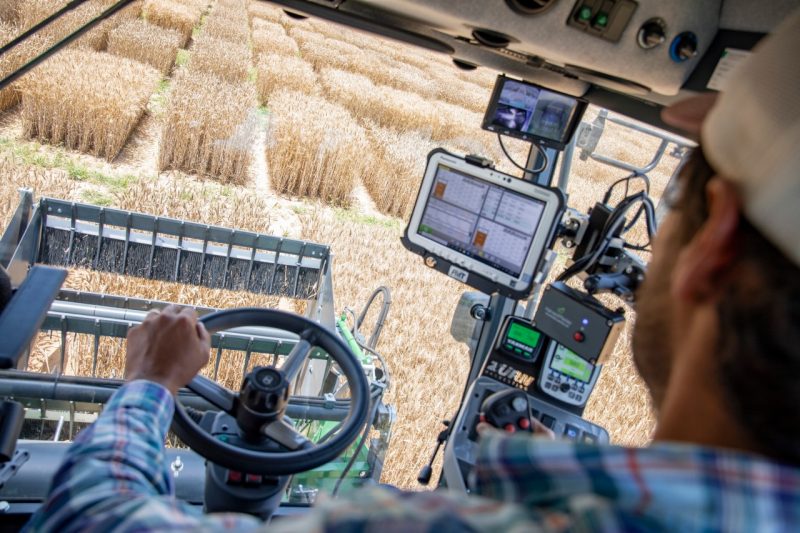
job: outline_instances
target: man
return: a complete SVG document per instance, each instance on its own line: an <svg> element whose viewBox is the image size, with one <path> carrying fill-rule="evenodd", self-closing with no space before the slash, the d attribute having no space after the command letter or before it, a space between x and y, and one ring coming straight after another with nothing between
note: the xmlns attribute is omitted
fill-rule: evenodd
<svg viewBox="0 0 800 533"><path fill-rule="evenodd" d="M800 202L800 94L800 65L794 55L800 48L800 12L785 23L736 74L718 100L704 96L667 109L664 119L700 134L700 146L683 171L673 209L660 228L647 278L639 296L634 343L635 361L652 394L658 417L653 445L642 449L590 445L484 432L474 477L476 497L464 498L440 492L396 495L376 488L358 492L351 500L325 502L300 519L270 525L292 531L531 530L590 530L791 531L800 527ZM173 499L171 478L164 461L163 442L173 411L173 396L208 360L209 336L189 311L172 308L152 314L129 334L127 377L131 382L117 392L98 421L79 436L54 479L50 498L29 525L36 530L250 529L263 526L250 516L204 516Z"/></svg>

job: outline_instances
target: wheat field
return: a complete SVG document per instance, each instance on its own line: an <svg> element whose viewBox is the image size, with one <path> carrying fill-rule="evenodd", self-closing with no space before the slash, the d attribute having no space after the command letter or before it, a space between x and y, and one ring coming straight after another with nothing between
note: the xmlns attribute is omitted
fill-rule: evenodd
<svg viewBox="0 0 800 533"><path fill-rule="evenodd" d="M485 154L506 172L519 173L502 155L496 137L479 127L497 73L486 70L459 71L444 57L315 20L297 20L262 2L239 0L149 0L139 3L64 54L0 94L0 231L17 205L17 187L32 187L38 195L51 196L329 244L334 255L334 286L337 310L359 308L377 285L391 287L394 303L378 347L392 368L393 384L387 399L399 412L382 480L405 488L416 488L416 471L426 462L442 419L453 416L468 372L468 350L449 336L450 317L465 287L425 267L399 240L414 200L428 152L439 145L456 152ZM646 391L633 369L628 338L631 321L590 402L585 416L607 428L616 444L646 444L654 424ZM259 305L303 312L303 302L228 291L152 282L74 269L66 282L71 288L214 307ZM575 157L569 187L570 205L584 211L598 201L610 183L625 173ZM600 146L601 152L637 164L645 164L658 142L611 125ZM0 5L0 41L7 41L59 2L34 0L23 10L21 1ZM119 343L103 347L100 375L120 376L125 348ZM678 160L669 156L650 174L654 196L659 197ZM67 371L86 373L86 339L72 338ZM69 116L43 97L57 82L60 95L83 106L79 117ZM0 59L0 75L30 57L45 44L34 42L15 55ZM97 88L80 73L99 62L107 63L106 85ZM52 371L54 363L45 338L34 362L36 370ZM235 357L224 365L223 383L234 387L242 372ZM525 161L526 143L510 140L506 144L516 161ZM98 95L81 104L80 89ZM52 69L70 60L73 72ZM566 255L562 249L555 270L562 266ZM94 138L102 138L107 147L98 149ZM591 108L584 120L591 120L598 110ZM121 120L102 121L111 112Z"/></svg>

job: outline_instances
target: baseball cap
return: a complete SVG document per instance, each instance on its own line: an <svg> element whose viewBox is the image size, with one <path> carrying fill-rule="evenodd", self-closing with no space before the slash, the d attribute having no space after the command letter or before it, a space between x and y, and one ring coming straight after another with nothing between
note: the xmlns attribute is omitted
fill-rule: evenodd
<svg viewBox="0 0 800 533"><path fill-rule="evenodd" d="M745 216L771 242L796 264L800 266L800 59L800 9L796 11L757 45L752 54L738 65L720 95L704 95L680 102L666 109L662 115L665 122L700 134L700 140L706 159L717 172L737 185L742 199Z"/></svg>

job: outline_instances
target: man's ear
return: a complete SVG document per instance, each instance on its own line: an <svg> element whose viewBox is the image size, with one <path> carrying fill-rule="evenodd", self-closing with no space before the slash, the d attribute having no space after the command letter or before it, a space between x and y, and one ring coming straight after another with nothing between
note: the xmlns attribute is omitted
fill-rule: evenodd
<svg viewBox="0 0 800 533"><path fill-rule="evenodd" d="M706 195L709 214L706 220L689 242L680 252L673 271L672 286L674 295L684 301L698 302L716 297L722 285L721 283L736 258L738 249L737 240L741 208L738 192L732 183L715 175L706 185Z"/></svg>

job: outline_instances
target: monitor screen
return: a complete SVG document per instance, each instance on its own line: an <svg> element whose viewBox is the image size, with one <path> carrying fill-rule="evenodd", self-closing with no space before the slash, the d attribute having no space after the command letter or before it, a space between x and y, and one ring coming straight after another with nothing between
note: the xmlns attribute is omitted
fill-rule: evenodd
<svg viewBox="0 0 800 533"><path fill-rule="evenodd" d="M581 357L562 345L558 345L553 356L551 368L584 383L589 383L594 369L593 365L585 360Z"/></svg>
<svg viewBox="0 0 800 533"><path fill-rule="evenodd" d="M541 219L545 203L480 179L443 164L439 164L433 181L433 185L418 228L419 234L513 277L519 277Z"/></svg>
<svg viewBox="0 0 800 533"><path fill-rule="evenodd" d="M484 119L483 128L488 130L522 139L541 142L545 146L561 149L569 142L585 110L586 102L578 98L546 89L536 85L500 76L495 87L490 104Z"/></svg>

